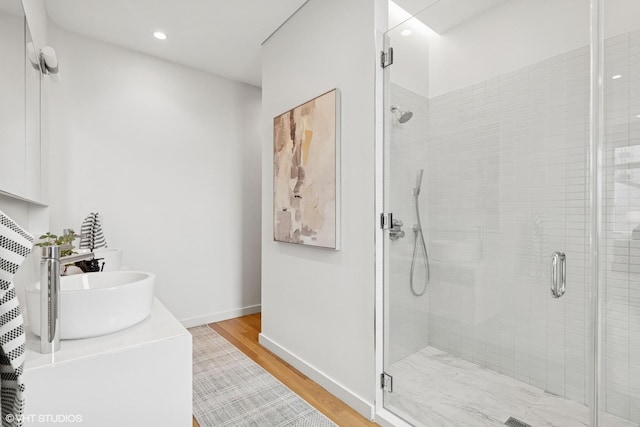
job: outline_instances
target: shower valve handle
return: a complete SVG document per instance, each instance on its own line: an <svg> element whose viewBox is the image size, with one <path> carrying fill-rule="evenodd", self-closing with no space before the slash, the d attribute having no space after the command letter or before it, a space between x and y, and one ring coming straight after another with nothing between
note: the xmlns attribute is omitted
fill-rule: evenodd
<svg viewBox="0 0 640 427"><path fill-rule="evenodd" d="M395 230L391 229L389 235L390 239L394 241L399 239L405 237L405 232L402 230Z"/></svg>
<svg viewBox="0 0 640 427"><path fill-rule="evenodd" d="M394 241L405 236L405 232L402 229L403 223L401 220L393 218L392 222L392 226L389 230L389 238Z"/></svg>

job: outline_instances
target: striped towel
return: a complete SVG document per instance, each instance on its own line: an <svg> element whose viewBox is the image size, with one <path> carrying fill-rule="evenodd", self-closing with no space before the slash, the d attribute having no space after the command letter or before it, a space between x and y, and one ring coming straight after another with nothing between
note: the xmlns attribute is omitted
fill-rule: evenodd
<svg viewBox="0 0 640 427"><path fill-rule="evenodd" d="M25 343L26 339L21 311L12 280L19 267L32 250L34 237L21 228L12 220L0 211L0 395L2 422L2 426L23 426L22 418L24 409L24 395L25 387L22 376L25 357Z"/></svg>
<svg viewBox="0 0 640 427"><path fill-rule="evenodd" d="M97 248L106 248L107 244L102 231L102 227L97 213L90 213L83 222L81 228L81 237L79 245L79 249L89 249L92 251Z"/></svg>

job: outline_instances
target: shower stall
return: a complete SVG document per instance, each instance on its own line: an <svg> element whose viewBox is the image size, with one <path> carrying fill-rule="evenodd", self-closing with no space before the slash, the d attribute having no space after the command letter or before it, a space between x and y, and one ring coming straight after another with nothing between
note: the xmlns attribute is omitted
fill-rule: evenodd
<svg viewBox="0 0 640 427"><path fill-rule="evenodd" d="M378 245L378 366L380 377L377 412L380 419L396 425L435 426L640 426L640 0L397 0L389 2L389 29L379 40L382 53L378 93L381 119L378 171L378 205L381 217Z"/></svg>

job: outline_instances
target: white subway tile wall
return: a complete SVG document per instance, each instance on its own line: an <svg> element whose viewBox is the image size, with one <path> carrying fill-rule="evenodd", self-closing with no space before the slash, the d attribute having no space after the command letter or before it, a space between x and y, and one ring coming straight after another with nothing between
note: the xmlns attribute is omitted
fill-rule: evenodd
<svg viewBox="0 0 640 427"><path fill-rule="evenodd" d="M589 115L589 48L585 47L477 84L428 99L392 84L391 102L414 112L413 120L403 125L394 122L391 133L389 198L394 215L404 221L407 236L390 245L390 364L429 345L566 398L586 404L589 344L589 196L588 189ZM605 167L603 270L603 410L634 422L640 422L640 31L607 39L605 46ZM412 296L408 283L414 219L411 191L419 168L425 168L422 197L423 224L430 254L432 278L426 298ZM567 293L555 300L550 295L550 259L555 250L567 254Z"/></svg>

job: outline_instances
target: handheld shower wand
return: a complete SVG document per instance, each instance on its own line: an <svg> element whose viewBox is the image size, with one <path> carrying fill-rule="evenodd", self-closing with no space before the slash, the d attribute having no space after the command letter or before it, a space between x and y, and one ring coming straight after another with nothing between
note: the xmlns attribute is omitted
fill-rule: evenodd
<svg viewBox="0 0 640 427"><path fill-rule="evenodd" d="M424 170L425 169L420 169L416 177L416 185L413 189L414 203L415 207L416 221L412 228L414 235L414 243L410 274L410 288L412 293L416 296L421 296L425 294L430 280L430 270L428 254L422 228L421 219L419 208L419 197ZM417 291L414 281L415 269L417 261L416 260L419 248L422 252L422 256L421 259L424 265L425 271L425 278L424 285L421 290Z"/></svg>
<svg viewBox="0 0 640 427"><path fill-rule="evenodd" d="M422 180L423 177L424 169L420 169L420 170L417 175L416 180L416 185L413 190L413 195L417 197L420 193ZM420 219L418 216L417 220L420 221Z"/></svg>

